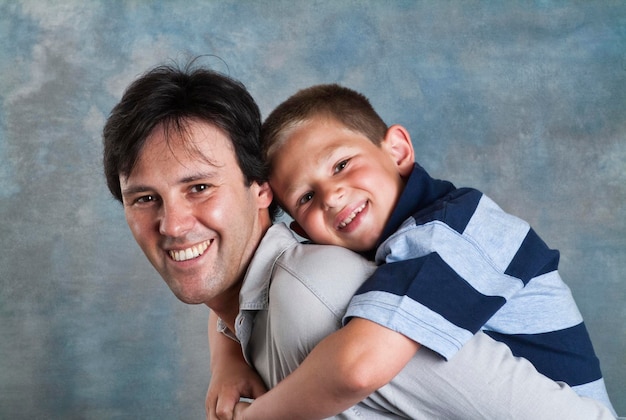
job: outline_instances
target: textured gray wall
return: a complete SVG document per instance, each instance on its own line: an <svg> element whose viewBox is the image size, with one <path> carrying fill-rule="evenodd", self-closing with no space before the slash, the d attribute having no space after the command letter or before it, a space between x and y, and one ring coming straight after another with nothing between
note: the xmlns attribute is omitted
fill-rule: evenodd
<svg viewBox="0 0 626 420"><path fill-rule="evenodd" d="M0 418L164 418L203 418L203 398L209 379L206 339L206 308L180 304L144 259L127 229L121 207L108 195L101 172L101 130L106 117L128 83L148 68L171 59L183 62L194 55L213 54L201 62L242 80L258 100L264 115L297 89L320 82L339 82L368 94L388 123L402 123L412 132L418 160L435 176L484 190L507 210L528 220L550 245L562 251L562 273L578 301L599 354L609 390L619 414L626 415L626 205L626 1L424 1L248 1L74 1L0 0L0 294Z"/></svg>

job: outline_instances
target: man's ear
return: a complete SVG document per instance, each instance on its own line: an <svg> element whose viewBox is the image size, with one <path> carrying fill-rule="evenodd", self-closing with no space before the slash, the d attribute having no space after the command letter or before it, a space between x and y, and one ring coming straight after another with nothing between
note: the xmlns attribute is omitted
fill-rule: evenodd
<svg viewBox="0 0 626 420"><path fill-rule="evenodd" d="M257 192L256 192L259 208L269 208L273 198L273 192L268 182L259 183L255 181L252 185L256 186Z"/></svg>
<svg viewBox="0 0 626 420"><path fill-rule="evenodd" d="M407 129L400 125L392 125L388 129L381 145L389 154L398 167L398 171L402 177L406 178L410 175L415 163L414 151L410 136Z"/></svg>
<svg viewBox="0 0 626 420"><path fill-rule="evenodd" d="M296 233L300 236L306 239L309 239L310 241L310 237L307 234L299 224L299 223L294 220L290 224L290 228Z"/></svg>

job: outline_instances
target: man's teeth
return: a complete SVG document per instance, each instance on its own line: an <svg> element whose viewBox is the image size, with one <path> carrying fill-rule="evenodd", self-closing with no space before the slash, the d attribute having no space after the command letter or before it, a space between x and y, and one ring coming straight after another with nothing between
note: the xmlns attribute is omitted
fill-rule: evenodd
<svg viewBox="0 0 626 420"><path fill-rule="evenodd" d="M339 225L340 228L343 228L353 221L353 220L356 216L358 214L365 208L366 204L365 202L363 205L353 211L347 218L342 221Z"/></svg>
<svg viewBox="0 0 626 420"><path fill-rule="evenodd" d="M204 253L209 246L211 241L205 241L205 242L183 250L177 251L169 251L170 257L176 261L180 262L196 258Z"/></svg>

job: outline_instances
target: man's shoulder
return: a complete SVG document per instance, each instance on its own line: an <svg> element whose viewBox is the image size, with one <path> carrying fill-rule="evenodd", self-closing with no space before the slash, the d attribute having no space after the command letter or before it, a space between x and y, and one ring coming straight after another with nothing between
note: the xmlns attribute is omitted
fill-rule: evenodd
<svg viewBox="0 0 626 420"><path fill-rule="evenodd" d="M300 243L285 251L276 262L276 265L283 269L287 270L294 275L301 277L313 277L318 281L322 282L328 279L344 279L349 282L354 279L360 283L374 270L374 264L358 254L345 248L331 245L320 245Z"/></svg>
<svg viewBox="0 0 626 420"><path fill-rule="evenodd" d="M375 269L373 263L353 252L337 246L305 244L300 243L285 250L275 262L272 272L270 290L270 306L276 310L277 305L289 313L301 313L304 307L315 308L319 312L326 308L333 316L340 320L344 313L349 301L356 291Z"/></svg>
<svg viewBox="0 0 626 420"><path fill-rule="evenodd" d="M349 299L374 270L374 263L347 249L338 246L305 244L298 242L291 231L283 224L275 224L266 234L248 271L247 277L251 277L250 287L257 287L261 277L267 279L269 291L281 304L285 304L290 296L309 301L324 301L333 306L345 307Z"/></svg>

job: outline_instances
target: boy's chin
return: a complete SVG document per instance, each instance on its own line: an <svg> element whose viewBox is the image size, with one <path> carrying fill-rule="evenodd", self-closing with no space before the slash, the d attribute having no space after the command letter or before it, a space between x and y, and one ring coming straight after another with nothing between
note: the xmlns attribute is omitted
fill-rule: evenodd
<svg viewBox="0 0 626 420"><path fill-rule="evenodd" d="M360 241L357 243L351 245L353 246L346 246L355 252L364 253L368 252L372 250L376 247L376 241L370 241L362 240L364 241Z"/></svg>

